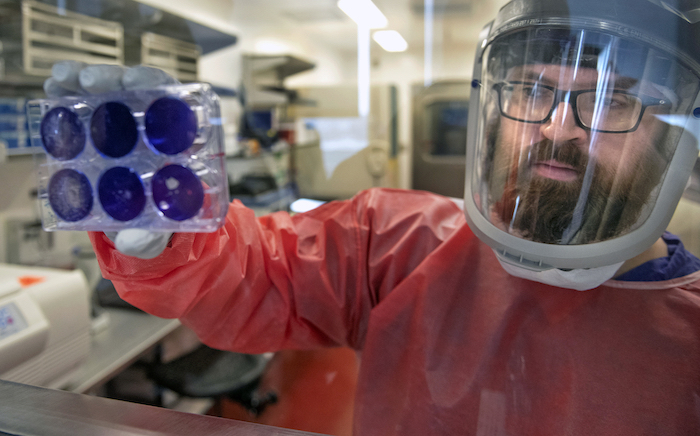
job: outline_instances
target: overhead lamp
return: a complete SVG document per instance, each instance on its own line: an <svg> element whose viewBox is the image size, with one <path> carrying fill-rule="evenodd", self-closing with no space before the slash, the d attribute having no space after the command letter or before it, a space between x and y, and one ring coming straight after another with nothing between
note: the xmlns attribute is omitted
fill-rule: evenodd
<svg viewBox="0 0 700 436"><path fill-rule="evenodd" d="M398 31L392 30L381 30L373 33L373 39L385 50L389 52L402 52L407 50L408 46L407 42L401 35Z"/></svg>
<svg viewBox="0 0 700 436"><path fill-rule="evenodd" d="M371 29L378 28L382 28L387 26L388 20L375 4L370 0L339 0L337 6L354 21L360 26Z"/></svg>
<svg viewBox="0 0 700 436"><path fill-rule="evenodd" d="M275 39L268 38L266 39L260 39L255 41L254 45L256 53L271 55L283 54L291 51L289 47L285 42Z"/></svg>

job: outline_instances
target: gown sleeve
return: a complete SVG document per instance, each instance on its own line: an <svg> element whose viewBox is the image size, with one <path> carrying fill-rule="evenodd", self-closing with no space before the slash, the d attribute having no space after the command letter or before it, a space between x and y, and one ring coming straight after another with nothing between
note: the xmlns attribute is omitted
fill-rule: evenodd
<svg viewBox="0 0 700 436"><path fill-rule="evenodd" d="M123 255L103 233L91 231L90 236L104 277L112 281L122 299L145 311L162 318L177 318L194 330L203 342L212 347L250 353L259 353L291 348L304 349L338 345L361 349L372 309L436 247L460 224L461 211L449 200L426 193L384 189L372 189L359 194L351 200L330 202L310 212L291 216L283 211L258 218L235 199L230 205L224 225L214 233L176 233L163 253L154 259L145 260Z"/></svg>

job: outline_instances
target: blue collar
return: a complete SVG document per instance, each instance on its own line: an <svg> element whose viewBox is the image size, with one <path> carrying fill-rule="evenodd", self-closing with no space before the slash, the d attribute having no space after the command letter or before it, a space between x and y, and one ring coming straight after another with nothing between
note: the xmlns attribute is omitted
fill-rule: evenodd
<svg viewBox="0 0 700 436"><path fill-rule="evenodd" d="M659 258L646 262L615 278L616 280L627 281L663 281L685 276L700 270L700 259L685 249L678 236L666 232L661 236L668 248L668 256L664 258Z"/></svg>

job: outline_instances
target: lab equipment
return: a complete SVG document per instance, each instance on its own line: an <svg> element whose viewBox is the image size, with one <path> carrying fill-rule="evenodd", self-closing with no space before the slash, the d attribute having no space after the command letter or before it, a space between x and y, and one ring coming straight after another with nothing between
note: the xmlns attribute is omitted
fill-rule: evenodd
<svg viewBox="0 0 700 436"><path fill-rule="evenodd" d="M312 87L296 89L300 99L317 102L312 106L294 107L294 114L301 121L295 128L295 145L292 149L292 158L295 163L295 180L300 196L322 200L349 198L361 190L379 186L388 187L397 187L397 180L393 165L398 152L398 94L395 85L377 85L370 88L371 111L368 117L359 117L357 110L358 87L350 86Z"/></svg>
<svg viewBox="0 0 700 436"><path fill-rule="evenodd" d="M23 97L5 97L0 99L0 141L5 145L7 155L18 155L33 153L30 143L27 128L25 112L26 99Z"/></svg>
<svg viewBox="0 0 700 436"><path fill-rule="evenodd" d="M465 179L465 162L467 126L470 91L471 83L466 80L446 80L435 82L426 87L423 83L412 86L413 144L411 182L412 189L425 190L450 197L464 198L464 187L462 183L455 183L456 180L461 181Z"/></svg>
<svg viewBox="0 0 700 436"><path fill-rule="evenodd" d="M45 151L36 155L36 169L43 228L48 231L68 230L117 231L128 228L139 228L163 232L211 232L222 225L228 206L228 180L225 170L219 99L208 84L167 85L152 89L115 92L85 96L71 96L29 101L27 111L32 143Z"/></svg>
<svg viewBox="0 0 700 436"><path fill-rule="evenodd" d="M39 386L59 388L68 383L87 356L90 349L90 302L88 282L81 270L72 271L44 268L0 264L0 379Z"/></svg>

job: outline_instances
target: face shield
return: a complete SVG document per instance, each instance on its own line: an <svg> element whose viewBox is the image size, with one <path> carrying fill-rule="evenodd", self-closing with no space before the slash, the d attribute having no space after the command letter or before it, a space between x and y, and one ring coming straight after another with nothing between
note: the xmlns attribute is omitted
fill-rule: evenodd
<svg viewBox="0 0 700 436"><path fill-rule="evenodd" d="M471 228L507 262L531 269L564 268L592 268L621 262L643 251L661 235L674 211L697 156L697 99L700 82L692 67L665 48L610 31L610 27L594 21L547 19L485 38L476 69L470 112L465 208Z"/></svg>

